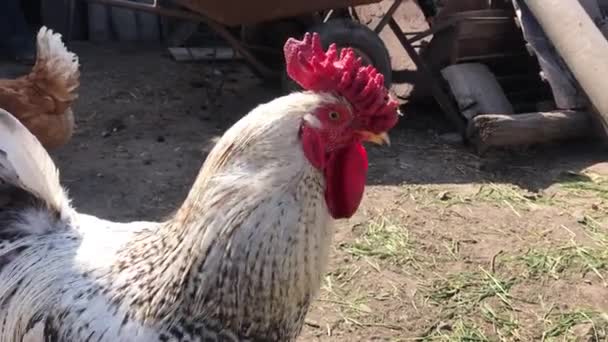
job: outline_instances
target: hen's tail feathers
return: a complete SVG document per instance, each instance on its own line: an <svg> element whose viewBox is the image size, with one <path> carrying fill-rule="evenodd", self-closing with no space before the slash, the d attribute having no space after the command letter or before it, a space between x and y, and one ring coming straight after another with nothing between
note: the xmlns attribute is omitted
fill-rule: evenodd
<svg viewBox="0 0 608 342"><path fill-rule="evenodd" d="M73 53L68 51L61 38L61 34L56 33L44 26L39 31L37 35L37 55L35 64L29 76L32 81L40 88L49 94L57 101L66 103L70 103L78 97L77 90L79 86L80 73L78 57Z"/></svg>
<svg viewBox="0 0 608 342"><path fill-rule="evenodd" d="M66 221L72 216L73 210L70 205L70 201L60 183L59 178L59 172L50 156L34 135L11 114L4 110L0 109L0 179L5 182L21 188L30 193L46 204L48 208L59 215L60 219Z"/></svg>

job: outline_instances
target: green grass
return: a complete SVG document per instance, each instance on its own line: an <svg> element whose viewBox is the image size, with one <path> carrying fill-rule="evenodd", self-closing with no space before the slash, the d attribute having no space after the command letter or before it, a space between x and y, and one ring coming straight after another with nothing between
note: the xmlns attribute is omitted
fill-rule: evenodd
<svg viewBox="0 0 608 342"><path fill-rule="evenodd" d="M533 278L546 275L558 280L561 275L567 271L579 271L583 273L594 272L600 279L605 280L605 276L601 273L607 268L608 262L608 250L603 248L582 247L573 243L570 245L558 248L556 247L540 249L532 249L519 258L523 261L528 271L527 276Z"/></svg>
<svg viewBox="0 0 608 342"><path fill-rule="evenodd" d="M586 310L578 310L574 311L553 313L551 309L543 318L544 328L542 336L542 341L547 341L580 340L582 336L574 336L572 333L572 328L580 324L585 324L589 325L589 329L588 333L592 339L583 339L591 341L604 341L606 337L606 322L602 315L597 312Z"/></svg>
<svg viewBox="0 0 608 342"><path fill-rule="evenodd" d="M414 265L415 270L410 273L419 280L417 289L412 295L400 293L398 299L389 293L386 299L368 289L364 292L353 278L359 270L333 273L325 283L323 300L328 301L347 325L354 326L381 326L386 318L378 309L378 300L401 300L401 307L412 305L423 321L420 326L430 326L414 340L423 341L579 341L583 336L585 341L608 341L606 330L607 322L592 304L576 299L572 301L540 292L537 278L542 278L544 290L556 279L564 279L568 286L576 285L582 279L580 274L595 275L607 284L608 254L608 210L603 211L608 197L608 178L581 174L568 174L560 180L551 196L529 192L514 185L486 183L474 188L419 186L408 187L404 195L416 204L416 209L447 211L454 205L488 207L498 207L501 213L514 213L526 221L526 211L556 207L551 213L567 214L566 218L579 217L581 211L590 214L577 221L581 226L571 230L571 241L563 241L563 234L554 236L539 234L539 241L522 238L522 244L505 250L501 256L499 267L495 268L495 258L481 262L466 258L468 250L462 251L458 241L450 237L440 237L429 244L427 235L421 234L415 241L406 227L397 220L379 216L356 228L357 238L340 246L341 251L349 255L348 260L363 261L358 263L363 270L368 269L366 262L378 271L387 264L399 266ZM565 311L550 310L546 312L544 299L561 301L555 305ZM436 274L441 270L460 270L464 267L469 271ZM530 248L527 252L520 254L523 248ZM517 291L511 290L517 283Z"/></svg>
<svg viewBox="0 0 608 342"><path fill-rule="evenodd" d="M582 220L579 221L587 236L596 243L591 246L584 246L572 240L566 245L559 247L554 247L534 248L518 258L524 262L528 272L527 276L534 277L546 275L556 279L560 278L561 274L567 271L577 271L584 273L592 272L605 282L606 280L603 274L608 267L608 237L606 229L597 221L589 216L585 216Z"/></svg>
<svg viewBox="0 0 608 342"><path fill-rule="evenodd" d="M480 184L476 192L459 192L457 188L452 191L446 191L441 188L427 187L418 187L410 189L408 195L423 207L432 205L443 207L450 207L456 205L475 205L475 203L490 203L512 212L521 217L520 211L536 210L540 205L552 205L556 200L552 197L546 197L539 193L533 193L514 185L493 183L492 182Z"/></svg>
<svg viewBox="0 0 608 342"><path fill-rule="evenodd" d="M421 289L428 302L440 308L443 319L449 321L450 329L435 329L423 337L425 341L491 341L486 334L479 324L491 324L499 336L518 336L519 323L511 316L513 309L513 299L509 293L516 279L505 279L480 267L478 272L460 272L450 274L444 277L440 277L429 283L421 285ZM493 303L498 304L498 309L492 308L487 300L494 298Z"/></svg>
<svg viewBox="0 0 608 342"><path fill-rule="evenodd" d="M355 266L345 266L334 271L326 275L325 280L322 286L324 293L319 300L323 302L329 303L336 308L338 314L347 322L354 322L372 313L368 305L370 297L367 293L352 285L354 280L360 272L360 268Z"/></svg>
<svg viewBox="0 0 608 342"><path fill-rule="evenodd" d="M376 302L389 300L397 302L403 301L399 296L397 291L392 292L386 289L383 291L371 291L362 287L360 282L358 281L361 274L361 268L353 265L341 267L334 271L327 274L324 280L320 297L318 301L326 305L337 314L340 322L349 326L353 326L361 328L366 327L376 327L391 330L403 330L400 326L387 321L382 311L373 308L373 303Z"/></svg>
<svg viewBox="0 0 608 342"><path fill-rule="evenodd" d="M490 202L507 209L515 214L519 217L522 217L520 211L527 211L537 209L539 205L554 205L555 199L551 197L546 197L541 194L529 192L515 185L489 183L481 185L474 199L478 201Z"/></svg>
<svg viewBox="0 0 608 342"><path fill-rule="evenodd" d="M506 340L510 338L514 338L521 340L519 333L520 326L518 321L511 312L502 312L495 309L486 303L481 309L481 315L484 320L492 325L497 334L501 340Z"/></svg>
<svg viewBox="0 0 608 342"><path fill-rule="evenodd" d="M595 243L599 246L608 248L608 229L595 219L587 215L582 218L579 222L586 233L591 239L595 241Z"/></svg>
<svg viewBox="0 0 608 342"><path fill-rule="evenodd" d="M514 298L508 293L515 283L514 279L504 280L482 269L478 272L467 272L455 273L434 281L426 290L426 295L429 301L440 307L443 318L439 318L441 325L432 327L420 340L425 341L520 341L529 339L532 326L522 324L517 317L522 312L513 306ZM584 341L605 341L607 337L607 320L599 312L581 309L561 312L555 312L551 309L545 315L538 315L537 327L541 327L534 340L551 341L579 341L582 333L590 336ZM499 299L492 301L485 301L490 298ZM572 330L581 325L579 331Z"/></svg>
<svg viewBox="0 0 608 342"><path fill-rule="evenodd" d="M408 231L405 227L394 224L387 218L383 216L371 221L365 228L361 236L351 243L346 243L342 245L343 250L356 257L372 257L398 265L403 265L414 260L414 246Z"/></svg>
<svg viewBox="0 0 608 342"><path fill-rule="evenodd" d="M608 199L608 178L590 173L586 174L580 173L569 172L561 175L558 180L560 187L571 194L585 197L596 196L604 199Z"/></svg>
<svg viewBox="0 0 608 342"><path fill-rule="evenodd" d="M528 270L527 276L532 277L537 277L543 275L548 275L558 280L560 274L571 265L573 254L569 253L564 253L559 250L547 249L543 250L537 249L529 250L525 255L519 257L525 264Z"/></svg>
<svg viewBox="0 0 608 342"><path fill-rule="evenodd" d="M437 279L426 286L425 290L426 298L437 305L441 305L443 309L455 310L461 313L465 314L477 307L479 303L488 298L495 297L499 298L507 307L511 307L511 300L509 291L516 281L513 279L504 280L499 278L482 269L478 272L465 272L450 274L445 277Z"/></svg>
<svg viewBox="0 0 608 342"><path fill-rule="evenodd" d="M461 342L487 342L491 341L475 323L461 318L450 324L445 324L432 330L426 335L420 338L419 341L424 341Z"/></svg>
<svg viewBox="0 0 608 342"><path fill-rule="evenodd" d="M408 196L415 200L423 206L434 205L450 206L460 204L472 204L476 202L492 203L505 208L521 217L520 211L532 210L541 205L551 205L568 206L568 199L562 195L588 198L593 197L608 201L608 177L601 176L591 173L582 173L568 172L562 174L556 181L561 194L545 195L541 193L530 192L515 185L488 182L480 185L477 192L464 194L450 191L445 191L445 187L425 187L417 186L407 189Z"/></svg>

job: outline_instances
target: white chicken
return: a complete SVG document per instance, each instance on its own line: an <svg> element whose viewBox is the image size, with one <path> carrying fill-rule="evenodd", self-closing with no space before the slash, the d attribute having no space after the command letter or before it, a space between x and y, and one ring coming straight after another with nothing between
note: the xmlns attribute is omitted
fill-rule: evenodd
<svg viewBox="0 0 608 342"><path fill-rule="evenodd" d="M384 142L387 138L386 132L397 123L397 103L389 97L382 78L372 67L363 67L349 48L337 56L335 45L326 52L321 48L319 37L307 34L301 42L290 38L285 47L288 74L308 91L289 95L259 106L228 130L210 153L184 203L175 214L164 222L113 222L76 212L61 186L55 164L34 136L8 112L0 111L0 177L4 182L0 207L0 342L27 341L97 341L120 342L203 341L292 341L298 336L310 304L319 288L332 238L332 221L353 216L362 198L368 162L361 141Z"/></svg>

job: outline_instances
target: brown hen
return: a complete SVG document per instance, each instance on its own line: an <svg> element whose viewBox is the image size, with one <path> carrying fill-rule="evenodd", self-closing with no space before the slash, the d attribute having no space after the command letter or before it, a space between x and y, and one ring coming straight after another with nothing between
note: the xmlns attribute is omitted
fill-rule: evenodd
<svg viewBox="0 0 608 342"><path fill-rule="evenodd" d="M61 35L43 26L37 34L37 56L35 65L29 74L15 79L0 79L0 107L10 112L22 122L40 141L44 147L48 149L62 146L70 140L74 127L74 118L71 106L73 102L78 96L76 92L79 86L79 62L77 56L67 50L61 39Z"/></svg>

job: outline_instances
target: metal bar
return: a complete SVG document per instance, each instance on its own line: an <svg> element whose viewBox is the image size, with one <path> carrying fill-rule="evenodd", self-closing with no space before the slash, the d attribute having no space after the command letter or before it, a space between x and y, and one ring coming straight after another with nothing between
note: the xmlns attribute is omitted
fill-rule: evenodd
<svg viewBox="0 0 608 342"><path fill-rule="evenodd" d="M402 3L403 0L395 0L394 2L389 9L384 15L381 20L374 29L374 33L378 34L383 30L395 13Z"/></svg>
<svg viewBox="0 0 608 342"><path fill-rule="evenodd" d="M403 32L403 34L407 36L411 36L419 34L423 34L429 31L430 30L427 30L423 31L415 31Z"/></svg>
<svg viewBox="0 0 608 342"><path fill-rule="evenodd" d="M95 2L115 7L120 7L145 12L157 14L163 16L205 23L213 21L212 19L208 18L203 15L181 10L163 8L156 3L150 4L146 3L142 3L126 0L85 0L91 2Z"/></svg>
<svg viewBox="0 0 608 342"><path fill-rule="evenodd" d="M480 55L474 55L463 57L461 57L457 58L456 63L464 62L475 61L486 59L496 59L514 57L526 56L529 55L525 52L511 52L507 53L499 53Z"/></svg>
<svg viewBox="0 0 608 342"><path fill-rule="evenodd" d="M330 9L326 15L324 17L322 22L324 23L331 19L332 15L333 17L334 11L333 9Z"/></svg>
<svg viewBox="0 0 608 342"><path fill-rule="evenodd" d="M360 23L361 22L360 18L357 13L355 7L349 7L349 10L350 14L355 21Z"/></svg>
<svg viewBox="0 0 608 342"><path fill-rule="evenodd" d="M260 61L247 49L242 45L240 40L233 35L227 28L208 17L201 14L197 14L186 11L163 8L156 3L152 4L140 3L136 3L132 1L124 0L86 0L90 2L95 2L111 6L127 8L133 10L147 12L169 17L177 18L197 22L201 22L208 26L224 39L229 45L255 68L259 73L265 77L277 77L279 73L269 68Z"/></svg>
<svg viewBox="0 0 608 342"><path fill-rule="evenodd" d="M399 40L401 44L417 67L418 71L424 75L425 80L429 82L430 87L434 97L448 118L456 127L460 134L464 137L466 132L465 120L464 119L454 105L448 94L445 93L439 81L432 71L418 54L404 34L400 26L395 20L391 18L388 24L391 29Z"/></svg>
<svg viewBox="0 0 608 342"><path fill-rule="evenodd" d="M438 32L446 29L459 23L463 21L499 21L514 20L510 17L468 17L460 16L458 17L451 17L443 21L438 24L434 25L428 30L413 34L413 37L409 38L409 41L412 43L425 38ZM405 33L409 35L413 33Z"/></svg>
<svg viewBox="0 0 608 342"><path fill-rule="evenodd" d="M608 97L606 93L608 89L608 42L579 1L547 0L524 0L523 2L530 10L557 51L569 68L599 114L598 116L603 127L604 133L608 133Z"/></svg>

